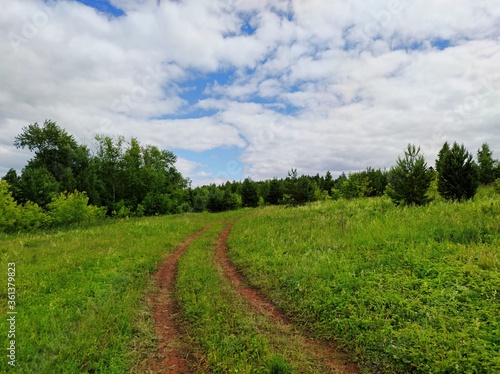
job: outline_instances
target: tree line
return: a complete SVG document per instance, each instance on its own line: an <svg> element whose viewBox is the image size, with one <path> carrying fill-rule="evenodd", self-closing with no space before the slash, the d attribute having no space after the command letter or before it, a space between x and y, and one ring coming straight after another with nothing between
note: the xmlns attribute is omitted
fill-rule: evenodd
<svg viewBox="0 0 500 374"><path fill-rule="evenodd" d="M342 174L335 180L329 171L323 176L299 175L296 169L290 170L286 178L256 181L247 178L243 181L229 181L224 184L191 188L190 181L175 168L176 156L171 152L152 145L142 146L135 137L128 140L121 136L115 137L96 135L94 149L78 143L75 138L52 121L46 120L42 126L36 123L23 127L22 133L15 138L14 145L19 148L26 148L35 154L19 174L11 168L3 178L0 188L0 231L45 227L73 222L90 221L106 216L124 217L210 211L215 212L266 205L279 205L294 206L320 200L381 196L387 193L396 205L420 205L429 202L428 190L431 183L436 180L438 192L445 198L458 201L471 198L480 184L490 184L500 177L499 161L493 159L489 146L485 143L477 152L477 163L463 145L444 143L436 161L436 168L428 167L418 147L409 144L404 155L396 160L396 165L388 171L369 167L364 171Z"/></svg>

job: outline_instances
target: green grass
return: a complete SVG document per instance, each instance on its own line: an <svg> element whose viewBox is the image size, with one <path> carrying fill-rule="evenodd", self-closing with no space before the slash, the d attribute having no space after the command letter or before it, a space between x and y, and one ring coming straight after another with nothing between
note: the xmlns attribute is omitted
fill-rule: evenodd
<svg viewBox="0 0 500 374"><path fill-rule="evenodd" d="M490 190L482 190L475 200L459 204L438 201L426 207L396 208L385 198L330 202L291 209L276 207L256 210L237 223L230 237L231 256L253 284L260 288L298 323L305 326L315 337L335 339L362 362L366 372L403 373L490 373L500 371L500 301L498 293L500 289L500 196L492 194Z"/></svg>
<svg viewBox="0 0 500 374"><path fill-rule="evenodd" d="M16 373L76 373L89 372L120 373L129 372L141 358L154 348L154 330L144 295L153 289L152 274L159 265L165 254L170 252L184 239L213 220L213 215L203 214L139 219L108 223L93 227L33 234L5 235L1 238L0 245L1 262L4 266L4 282L0 299L0 315L7 316L7 263L16 262L17 311L16 322ZM2 340L6 345L8 326L5 317L0 322L0 331L4 331ZM9 368L5 358L0 361L0 372L6 372Z"/></svg>
<svg viewBox="0 0 500 374"><path fill-rule="evenodd" d="M300 339L293 330L287 326L273 323L267 316L253 313L244 299L229 284L220 267L214 260L217 239L225 224L217 223L198 240L191 245L187 252L180 260L176 288L185 319L184 332L195 349L196 361L200 364L194 369L198 372L223 373L278 373L285 374L293 372L302 373L312 373L325 372L322 361L304 351Z"/></svg>
<svg viewBox="0 0 500 374"><path fill-rule="evenodd" d="M254 314L241 296L234 291L213 259L215 242L226 220L240 218L230 236L231 256L249 279L310 334L319 338L334 339L361 362L366 372L403 373L500 373L500 264L500 195L483 188L474 200L460 204L437 201L427 207L397 208L383 198L318 203L296 208L271 207L220 214L195 214L114 221L93 226L26 234L0 235L0 256L4 269L4 284L0 298L0 329L7 349L7 263L16 262L16 368L15 373L120 373L141 371L141 361L152 355L156 347L156 337L146 295L155 289L152 276L164 257L192 233L210 224L212 228L194 242L181 259L176 287L183 313L185 340L193 345L199 372L325 373L319 361L305 352L294 329L274 324L267 317ZM0 362L0 372L9 372L5 356Z"/></svg>

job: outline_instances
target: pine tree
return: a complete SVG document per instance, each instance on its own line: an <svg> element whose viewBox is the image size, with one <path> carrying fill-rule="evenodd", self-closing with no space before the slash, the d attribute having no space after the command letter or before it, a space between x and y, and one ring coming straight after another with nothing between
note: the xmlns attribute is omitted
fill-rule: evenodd
<svg viewBox="0 0 500 374"><path fill-rule="evenodd" d="M450 150L450 148L448 142L445 142L442 147L438 154L438 157L435 163L437 173L441 173L442 169L443 159L445 156Z"/></svg>
<svg viewBox="0 0 500 374"><path fill-rule="evenodd" d="M283 191L282 182L276 178L275 178L270 181L268 196L267 194L266 199L267 204L277 205L279 204L283 197Z"/></svg>
<svg viewBox="0 0 500 374"><path fill-rule="evenodd" d="M459 201L471 199L476 194L479 184L479 169L472 156L466 149L463 144L460 147L455 141L451 148L445 144L439 153L439 157L436 163L438 174L438 191L441 196L448 200L454 200Z"/></svg>
<svg viewBox="0 0 500 374"><path fill-rule="evenodd" d="M427 192L433 177L433 172L428 168L424 158L420 153L420 148L410 144L404 152L405 158L398 157L396 166L391 169L388 175L388 182L387 193L392 200L397 205L423 205L429 202L429 198Z"/></svg>
<svg viewBox="0 0 500 374"><path fill-rule="evenodd" d="M495 170L495 161L492 156L492 152L489 147L487 143L484 143L477 153L477 157L479 166L479 179L480 183L484 185L488 185L492 183L495 179L496 175Z"/></svg>

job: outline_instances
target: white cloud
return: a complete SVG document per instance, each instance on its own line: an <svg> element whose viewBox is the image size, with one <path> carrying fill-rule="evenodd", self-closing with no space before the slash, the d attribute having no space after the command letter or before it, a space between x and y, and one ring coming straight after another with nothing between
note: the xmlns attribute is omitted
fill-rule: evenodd
<svg viewBox="0 0 500 374"><path fill-rule="evenodd" d="M464 142L472 153L485 141L490 144L496 157L500 157L500 108L497 104L500 97L500 8L494 0L422 1L417 3L406 0L372 2L311 0L277 1L267 0L251 1L235 0L202 2L198 1L112 0L113 5L125 11L125 16L113 18L74 1L44 2L37 0L5 2L0 15L0 82L0 176L11 167L20 170L30 155L11 146L15 137L26 124L53 119L84 143L97 133L120 134L164 147L200 151L226 146L243 148L237 161L243 163L245 173L256 179L283 176L292 166L308 174L330 170L339 172L366 168L390 166L408 142L421 145L431 165L444 140ZM231 79L213 84L209 81L199 102L189 98L182 86L184 82L225 71L231 72ZM188 176L192 173L200 180L222 180L210 169L190 160L178 159L179 168ZM440 51L435 42L449 40L450 46ZM246 21L254 32L242 31ZM199 110L203 112L191 118L189 114Z"/></svg>

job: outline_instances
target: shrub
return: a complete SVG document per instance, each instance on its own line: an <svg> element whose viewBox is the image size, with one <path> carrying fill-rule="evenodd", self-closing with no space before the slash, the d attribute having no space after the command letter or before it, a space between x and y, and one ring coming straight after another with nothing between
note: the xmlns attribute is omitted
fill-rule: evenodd
<svg viewBox="0 0 500 374"><path fill-rule="evenodd" d="M43 210L39 205L28 200L20 210L21 214L20 215L18 225L19 223L20 228L29 230L36 229L46 226L50 223L50 218Z"/></svg>
<svg viewBox="0 0 500 374"><path fill-rule="evenodd" d="M7 232L22 229L36 229L44 226L49 222L49 218L37 204L30 201L26 202L24 206L17 204L9 190L9 184L5 181L0 181L0 232Z"/></svg>
<svg viewBox="0 0 500 374"><path fill-rule="evenodd" d="M75 191L72 193L61 193L53 198L51 203L47 204L48 214L51 219L51 223L55 225L68 224L86 222L93 222L104 217L105 213L104 208L100 208L88 205L88 198L84 192Z"/></svg>
<svg viewBox="0 0 500 374"><path fill-rule="evenodd" d="M495 192L500 194L500 178L496 179L493 183L493 187Z"/></svg>
<svg viewBox="0 0 500 374"><path fill-rule="evenodd" d="M15 227L20 214L20 210L17 204L14 200L10 191L9 190L9 185L6 181L2 180L0 183L0 232L7 231L12 231Z"/></svg>

